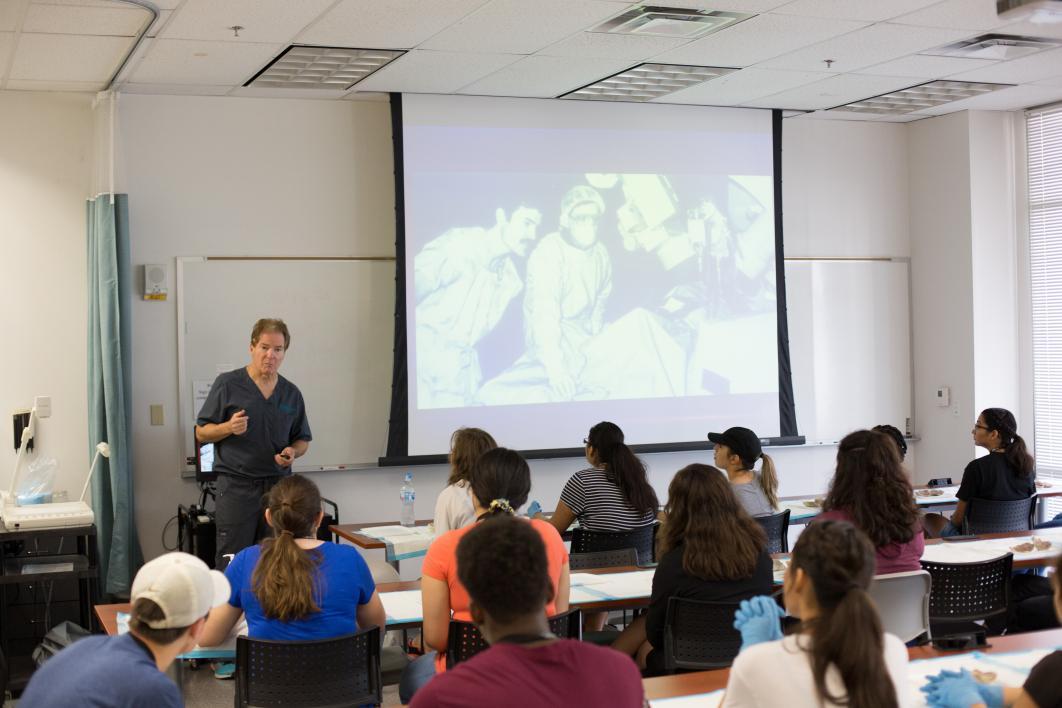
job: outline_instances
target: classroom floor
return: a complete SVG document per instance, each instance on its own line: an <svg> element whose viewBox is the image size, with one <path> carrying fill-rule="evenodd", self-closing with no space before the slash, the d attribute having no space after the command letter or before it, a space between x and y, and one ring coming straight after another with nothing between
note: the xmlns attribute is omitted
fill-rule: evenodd
<svg viewBox="0 0 1062 708"><path fill-rule="evenodd" d="M231 708L234 700L235 681L214 679L212 671L206 669L191 671L186 671L183 681L183 687L186 708ZM397 684L383 687L383 706L401 706L398 696Z"/></svg>

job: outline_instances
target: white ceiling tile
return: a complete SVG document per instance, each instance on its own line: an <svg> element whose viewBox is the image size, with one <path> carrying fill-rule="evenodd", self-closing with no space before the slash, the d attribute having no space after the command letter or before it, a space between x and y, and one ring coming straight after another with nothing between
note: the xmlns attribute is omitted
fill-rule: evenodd
<svg viewBox="0 0 1062 708"><path fill-rule="evenodd" d="M767 14L755 17L655 57L654 61L697 65L738 67L747 66L840 35L865 27L866 23L841 20L831 20Z"/></svg>
<svg viewBox="0 0 1062 708"><path fill-rule="evenodd" d="M830 108L908 87L914 83L910 77L891 77L850 74L842 74L762 98L742 103L752 107L816 110Z"/></svg>
<svg viewBox="0 0 1062 708"><path fill-rule="evenodd" d="M785 4L791 0L667 0L658 4L668 7L738 12L754 14L766 12Z"/></svg>
<svg viewBox="0 0 1062 708"><path fill-rule="evenodd" d="M420 48L436 50L531 54L576 32L588 29L626 9L630 3L593 0L493 0L423 43Z"/></svg>
<svg viewBox="0 0 1062 708"><path fill-rule="evenodd" d="M825 75L820 72L796 72L750 68L746 68L741 70L654 100L660 103L682 103L702 105L734 105L821 80Z"/></svg>
<svg viewBox="0 0 1062 708"><path fill-rule="evenodd" d="M297 42L321 45L384 49L406 49L414 47L485 4L488 0L390 0L384 3L377 0L344 0L324 14L297 38Z"/></svg>
<svg viewBox="0 0 1062 708"><path fill-rule="evenodd" d="M544 56L622 59L633 61L640 61L688 43L689 39L642 35L612 34L596 32L582 32L547 47L537 53Z"/></svg>
<svg viewBox="0 0 1062 708"><path fill-rule="evenodd" d="M255 86L233 88L228 94L232 96L269 98L323 99L332 100L344 97L347 91L346 89L331 90L323 89L297 89L267 88Z"/></svg>
<svg viewBox="0 0 1062 708"><path fill-rule="evenodd" d="M146 9L129 6L116 6L108 8L75 6L33 4L28 9L22 28L23 32L63 34L102 35L131 37L137 35L152 16Z"/></svg>
<svg viewBox="0 0 1062 708"><path fill-rule="evenodd" d="M84 92L97 92L106 88L106 81L79 82L69 81L12 80L7 81L6 89L12 90L41 91Z"/></svg>
<svg viewBox="0 0 1062 708"><path fill-rule="evenodd" d="M513 54L485 54L459 53L416 50L402 56L357 84L354 88L359 91L382 91L428 93L451 93L518 60L520 56Z"/></svg>
<svg viewBox="0 0 1062 708"><path fill-rule="evenodd" d="M1038 81L1031 85L1039 86L1056 87L1062 87L1062 77L1058 77L1050 79L1046 79Z"/></svg>
<svg viewBox="0 0 1062 708"><path fill-rule="evenodd" d="M826 59L833 59L832 71L851 72L889 60L954 41L968 35L966 31L913 27L884 23L880 23L807 47L761 63L761 68L775 68L795 70L822 70Z"/></svg>
<svg viewBox="0 0 1062 708"><path fill-rule="evenodd" d="M32 0L36 4L41 4L113 8L119 3L114 0ZM174 10L183 0L150 0L151 3L161 10ZM128 4L123 3L122 6L128 6Z"/></svg>
<svg viewBox="0 0 1062 708"><path fill-rule="evenodd" d="M15 40L15 34L10 32L0 32L0 82L5 76L8 69L8 63Z"/></svg>
<svg viewBox="0 0 1062 708"><path fill-rule="evenodd" d="M1000 21L996 13L994 0L946 0L926 8L893 19L892 21L900 24L944 28L956 28L972 30L984 30L995 29L1008 23L1004 21Z"/></svg>
<svg viewBox="0 0 1062 708"><path fill-rule="evenodd" d="M160 31L164 28L166 24L173 12L172 10L161 10L159 15L146 34L147 37L156 37Z"/></svg>
<svg viewBox="0 0 1062 708"><path fill-rule="evenodd" d="M1035 23L1026 21L1007 25L996 30L996 32L1012 35L1049 38L1058 39L1062 39L1062 22L1058 22L1049 24Z"/></svg>
<svg viewBox="0 0 1062 708"><path fill-rule="evenodd" d="M1012 60L998 63L992 66L957 74L949 78L957 80L1015 84L1030 83L1062 76L1062 48L1059 48Z"/></svg>
<svg viewBox="0 0 1062 708"><path fill-rule="evenodd" d="M923 116L944 114L964 110L1016 110L1053 102L1062 98L1062 87L1032 86L1015 86L974 97L918 111L916 113Z"/></svg>
<svg viewBox="0 0 1062 708"><path fill-rule="evenodd" d="M814 17L859 20L874 22L881 21L924 8L941 0L795 0L773 10L777 13Z"/></svg>
<svg viewBox="0 0 1062 708"><path fill-rule="evenodd" d="M143 59L131 75L130 80L136 83L227 85L231 87L245 82L276 57L285 46L280 44L264 44L237 42L221 42L156 39L148 49Z"/></svg>
<svg viewBox="0 0 1062 708"><path fill-rule="evenodd" d="M109 79L131 47L133 39L124 37L63 35L24 33L19 38L10 70L10 79L55 81L92 82L105 81Z"/></svg>
<svg viewBox="0 0 1062 708"><path fill-rule="evenodd" d="M121 86L119 90L123 93L159 95L187 95L214 96L225 95L232 90L230 86L224 85L195 85L173 84L127 83Z"/></svg>
<svg viewBox="0 0 1062 708"><path fill-rule="evenodd" d="M862 69L860 73L865 74L903 76L931 79L946 77L961 72L990 66L998 62L991 60L976 59L922 55L916 54Z"/></svg>
<svg viewBox="0 0 1062 708"><path fill-rule="evenodd" d="M631 66L628 61L619 59L553 57L537 55L523 58L481 79L461 88L459 94L536 97L555 97L624 70Z"/></svg>
<svg viewBox="0 0 1062 708"><path fill-rule="evenodd" d="M4 0L0 2L0 32L13 31L18 31L24 13L28 4L28 0Z"/></svg>
<svg viewBox="0 0 1062 708"><path fill-rule="evenodd" d="M260 43L289 43L335 1L333 0L229 0L185 0L160 35L167 39L184 39ZM235 25L243 26L237 39L229 28Z"/></svg>

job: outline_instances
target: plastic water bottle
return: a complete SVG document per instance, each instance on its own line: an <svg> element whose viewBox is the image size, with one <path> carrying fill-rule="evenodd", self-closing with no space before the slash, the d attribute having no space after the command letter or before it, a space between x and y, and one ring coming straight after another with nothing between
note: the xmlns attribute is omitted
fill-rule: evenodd
<svg viewBox="0 0 1062 708"><path fill-rule="evenodd" d="M412 472L407 472L404 479L404 483L400 490L401 508L400 522L402 526L411 527L415 526L415 514L414 510L415 492L413 485L413 476Z"/></svg>

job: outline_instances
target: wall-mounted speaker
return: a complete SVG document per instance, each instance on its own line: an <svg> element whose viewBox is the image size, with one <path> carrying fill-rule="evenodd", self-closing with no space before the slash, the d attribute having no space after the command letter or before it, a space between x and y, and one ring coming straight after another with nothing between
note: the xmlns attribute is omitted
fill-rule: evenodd
<svg viewBox="0 0 1062 708"><path fill-rule="evenodd" d="M167 269L165 265L161 264L148 264L143 266L143 280L144 284L143 297L146 300L150 300L165 301L167 297Z"/></svg>

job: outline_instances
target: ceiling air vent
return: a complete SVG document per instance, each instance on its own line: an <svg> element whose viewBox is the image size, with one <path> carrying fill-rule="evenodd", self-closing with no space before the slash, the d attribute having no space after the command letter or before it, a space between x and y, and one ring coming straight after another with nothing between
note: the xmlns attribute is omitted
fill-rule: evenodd
<svg viewBox="0 0 1062 708"><path fill-rule="evenodd" d="M921 52L924 55L928 55L995 60L1009 60L1062 46L1062 40L1045 38L998 34L986 34L972 38L959 41Z"/></svg>
<svg viewBox="0 0 1062 708"><path fill-rule="evenodd" d="M621 34L651 35L690 39L696 38L715 32L752 17L752 14L745 13L638 5L589 30L594 32Z"/></svg>
<svg viewBox="0 0 1062 708"><path fill-rule="evenodd" d="M307 89L344 91L406 52L399 50L389 50L293 45L288 48L244 85L264 88Z"/></svg>
<svg viewBox="0 0 1062 708"><path fill-rule="evenodd" d="M1038 24L1062 23L1062 0L996 0L997 15L1002 19L1013 22L1029 21Z"/></svg>

